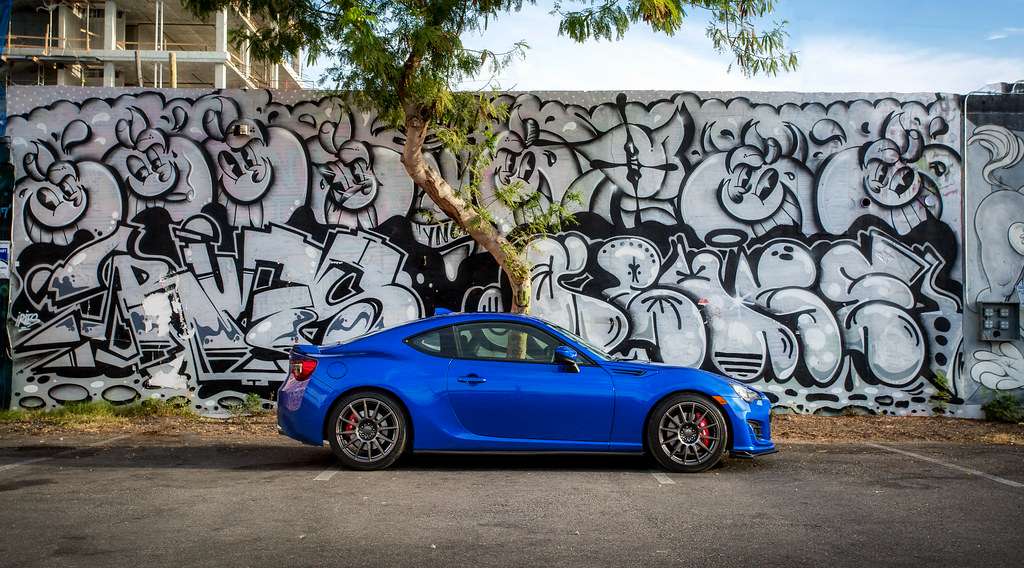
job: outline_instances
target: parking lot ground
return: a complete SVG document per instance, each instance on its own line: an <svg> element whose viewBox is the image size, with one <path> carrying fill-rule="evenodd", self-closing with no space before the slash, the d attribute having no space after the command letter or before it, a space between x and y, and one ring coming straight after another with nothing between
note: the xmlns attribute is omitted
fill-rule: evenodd
<svg viewBox="0 0 1024 568"><path fill-rule="evenodd" d="M197 436L78 434L59 437L20 434L0 439L0 506L5 522L0 544L0 566L54 566L484 566L1019 566L1024 555L1024 446L937 443L786 443L778 454L751 461L735 460L702 475L660 473L644 457L595 455L415 455L384 472L355 472L336 469L329 451L275 438L251 440Z"/></svg>

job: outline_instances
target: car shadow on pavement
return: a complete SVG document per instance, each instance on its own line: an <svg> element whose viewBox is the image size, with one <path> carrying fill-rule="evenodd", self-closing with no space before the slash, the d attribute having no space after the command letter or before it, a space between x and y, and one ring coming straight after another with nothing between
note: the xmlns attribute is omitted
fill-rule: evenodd
<svg viewBox="0 0 1024 568"><path fill-rule="evenodd" d="M477 471L492 470L581 471L649 471L654 465L646 456L629 454L535 453L504 453L498 454L476 453L417 453L405 456L394 465L395 469L408 470L472 470Z"/></svg>
<svg viewBox="0 0 1024 568"><path fill-rule="evenodd" d="M55 466L75 468L113 468L168 469L185 468L209 470L260 471L287 471L306 470L313 472L333 467L340 467L329 449L277 441L268 443L200 440L147 440L143 438L133 438L99 446L78 447L67 445L20 445L0 448L0 464L27 458L45 458ZM572 471L581 472L588 471L629 472L659 470L658 466L648 457L640 454L558 453L494 453L420 453L405 455L389 471ZM729 469L746 469L752 460L730 459Z"/></svg>

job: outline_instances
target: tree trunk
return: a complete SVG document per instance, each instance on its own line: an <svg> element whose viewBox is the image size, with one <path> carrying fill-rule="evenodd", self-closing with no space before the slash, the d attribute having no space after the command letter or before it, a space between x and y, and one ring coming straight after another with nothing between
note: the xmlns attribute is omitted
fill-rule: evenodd
<svg viewBox="0 0 1024 568"><path fill-rule="evenodd" d="M455 191L438 172L427 164L422 154L423 144L428 132L428 124L414 108L406 107L405 112L405 127L406 141L403 149L402 162L408 174L416 185L423 189L445 214L468 234L481 246L490 253L509 280L512 292L511 312L526 314L530 312L531 296L531 269L519 251L488 221L481 218Z"/></svg>

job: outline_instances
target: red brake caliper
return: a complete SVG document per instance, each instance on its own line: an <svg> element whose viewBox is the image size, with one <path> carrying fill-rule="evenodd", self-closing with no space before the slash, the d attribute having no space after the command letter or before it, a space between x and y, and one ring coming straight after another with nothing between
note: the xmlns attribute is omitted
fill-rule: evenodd
<svg viewBox="0 0 1024 568"><path fill-rule="evenodd" d="M353 411L347 418L348 421L344 425L343 431L347 433L353 433L358 422L358 418L357 414Z"/></svg>
<svg viewBox="0 0 1024 568"><path fill-rule="evenodd" d="M698 422L699 434L700 440L705 446L710 447L710 436L708 428L708 423L706 419L705 415L701 415L701 416Z"/></svg>

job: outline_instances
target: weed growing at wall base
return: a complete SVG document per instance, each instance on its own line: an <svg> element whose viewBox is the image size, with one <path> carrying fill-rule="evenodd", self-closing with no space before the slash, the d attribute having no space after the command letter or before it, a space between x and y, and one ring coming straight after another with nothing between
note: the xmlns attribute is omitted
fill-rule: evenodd
<svg viewBox="0 0 1024 568"><path fill-rule="evenodd" d="M931 397L935 404L933 411L938 414L945 414L948 410L948 404L953 398L951 395L952 389L946 374L941 371L935 371L933 383L938 389L936 393Z"/></svg>
<svg viewBox="0 0 1024 568"><path fill-rule="evenodd" d="M249 416L263 413L268 411L263 406L263 402L260 396L255 393L248 393L241 402L229 408L230 414L235 417L244 416Z"/></svg>
<svg viewBox="0 0 1024 568"><path fill-rule="evenodd" d="M30 425L69 426L105 426L126 425L136 419L155 417L176 417L190 419L199 417L188 406L183 399L160 400L152 399L146 399L127 405L115 405L104 401L80 403L70 403L50 412L45 412L26 410L8 410L0 411L0 423L20 423Z"/></svg>
<svg viewBox="0 0 1024 568"><path fill-rule="evenodd" d="M1024 423L1024 406L1020 400L1010 394L999 394L983 405L982 409L987 420L1003 422L1018 423Z"/></svg>

